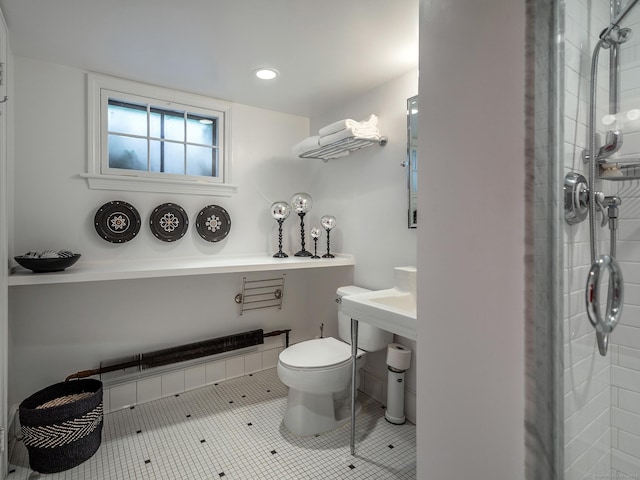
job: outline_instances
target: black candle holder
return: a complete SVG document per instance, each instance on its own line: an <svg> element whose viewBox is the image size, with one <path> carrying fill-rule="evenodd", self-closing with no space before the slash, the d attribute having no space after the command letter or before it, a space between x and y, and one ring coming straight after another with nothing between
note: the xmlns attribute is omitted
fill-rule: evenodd
<svg viewBox="0 0 640 480"><path fill-rule="evenodd" d="M304 212L297 213L300 217L301 233L301 250L295 253L294 256L299 257L310 257L312 256L311 252L307 251L305 247L305 243L304 220L304 216L307 214Z"/></svg>
<svg viewBox="0 0 640 480"><path fill-rule="evenodd" d="M312 228L310 233L314 241L314 255L310 258L315 259L320 259L321 257L317 255L317 243L318 239L321 235L321 230L318 228Z"/></svg>
<svg viewBox="0 0 640 480"><path fill-rule="evenodd" d="M282 242L283 238L282 229L282 225L284 221L284 218L280 218L282 219L277 219L279 232L279 249L277 253L272 256L275 258L287 258L288 256L287 254L282 251Z"/></svg>
<svg viewBox="0 0 640 480"><path fill-rule="evenodd" d="M330 215L326 215L321 218L321 223L327 233L327 253L322 256L322 258L335 258L335 256L330 253L330 231L335 227L336 221L335 217Z"/></svg>
<svg viewBox="0 0 640 480"><path fill-rule="evenodd" d="M281 201L279 201L272 204L271 209L271 213L273 217L278 222L278 227L279 249L277 253L272 256L275 258L286 258L289 256L283 252L282 247L283 240L282 227L284 220L289 216L291 209L288 203Z"/></svg>
<svg viewBox="0 0 640 480"><path fill-rule="evenodd" d="M310 257L312 256L311 252L307 251L305 247L304 217L310 210L312 205L312 199L309 194L300 192L293 195L291 199L291 208L298 213L300 219L301 241L301 250L295 253L294 256L299 257Z"/></svg>

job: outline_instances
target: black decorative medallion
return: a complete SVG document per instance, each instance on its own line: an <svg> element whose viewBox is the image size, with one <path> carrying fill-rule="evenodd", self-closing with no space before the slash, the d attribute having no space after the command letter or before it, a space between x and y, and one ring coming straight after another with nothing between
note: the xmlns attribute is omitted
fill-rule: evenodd
<svg viewBox="0 0 640 480"><path fill-rule="evenodd" d="M231 226L231 220L227 211L223 208L217 205L210 205L203 208L198 214L196 221L196 228L200 236L205 240L211 242L217 242L223 240L229 233Z"/></svg>
<svg viewBox="0 0 640 480"><path fill-rule="evenodd" d="M188 229L189 222L188 217L184 209L179 205L171 203L165 203L155 208L151 214L150 219L150 228L155 237L166 242L172 242L178 240L184 236Z"/></svg>
<svg viewBox="0 0 640 480"><path fill-rule="evenodd" d="M105 240L112 243L123 243L131 240L136 237L141 227L141 221L139 213L133 206L126 202L122 201L111 201L101 206L95 214L94 222L95 228L99 236Z"/></svg>

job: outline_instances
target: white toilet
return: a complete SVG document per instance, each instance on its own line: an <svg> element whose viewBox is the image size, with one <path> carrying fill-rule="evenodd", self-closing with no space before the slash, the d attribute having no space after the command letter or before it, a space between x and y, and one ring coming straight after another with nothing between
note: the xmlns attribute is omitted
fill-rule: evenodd
<svg viewBox="0 0 640 480"><path fill-rule="evenodd" d="M352 373L351 350L351 319L343 314L340 300L343 296L367 292L368 290L353 286L344 286L337 290L339 336L341 340L330 337L309 340L293 345L285 350L279 355L278 374L282 382L289 387L289 392L284 422L289 431L298 435L314 435L331 430L350 420L351 410L351 377ZM360 322L358 330L358 351L356 363L358 370L364 365L366 352L375 352L386 348L393 340L393 334ZM361 408L357 404L357 412Z"/></svg>

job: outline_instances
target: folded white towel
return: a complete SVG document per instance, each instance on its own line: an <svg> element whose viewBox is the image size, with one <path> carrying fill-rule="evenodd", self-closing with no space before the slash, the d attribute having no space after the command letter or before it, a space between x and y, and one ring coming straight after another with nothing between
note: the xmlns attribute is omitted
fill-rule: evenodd
<svg viewBox="0 0 640 480"><path fill-rule="evenodd" d="M324 136L332 134L340 131L345 129L356 128L365 128L376 127L377 123L377 116L372 114L365 120L359 122L352 119L348 119L340 120L321 128L319 131L320 136Z"/></svg>
<svg viewBox="0 0 640 480"><path fill-rule="evenodd" d="M320 135L315 135L317 136L308 137L292 147L292 152L297 156L312 150L319 148L319 141Z"/></svg>
<svg viewBox="0 0 640 480"><path fill-rule="evenodd" d="M321 136L318 141L319 145L323 146L331 144L349 137L354 137L364 139L370 139L379 140L379 130L374 127L373 128L361 129L356 129L350 128L344 129L329 135Z"/></svg>

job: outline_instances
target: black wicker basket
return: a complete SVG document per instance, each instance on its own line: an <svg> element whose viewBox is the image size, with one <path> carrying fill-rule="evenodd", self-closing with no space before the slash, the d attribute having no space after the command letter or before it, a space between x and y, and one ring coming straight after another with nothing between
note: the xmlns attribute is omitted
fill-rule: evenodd
<svg viewBox="0 0 640 480"><path fill-rule="evenodd" d="M75 467L90 458L100 446L103 421L103 394L102 381L91 379L83 379L75 381L68 381L52 385L34 394L22 402L19 407L19 415L24 443L28 450L30 468L37 472L44 473L55 473Z"/></svg>

